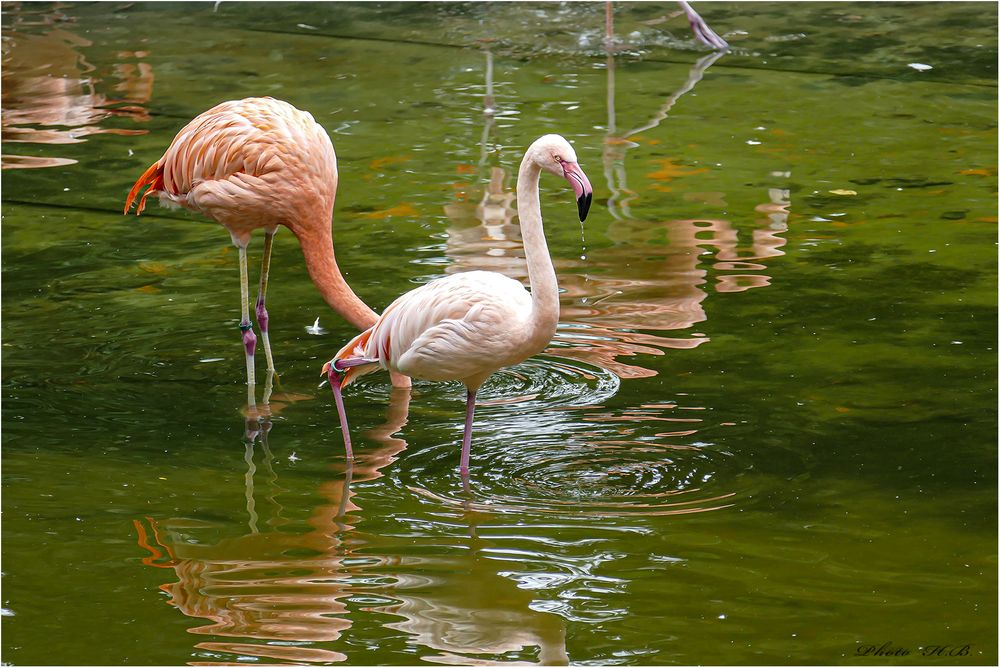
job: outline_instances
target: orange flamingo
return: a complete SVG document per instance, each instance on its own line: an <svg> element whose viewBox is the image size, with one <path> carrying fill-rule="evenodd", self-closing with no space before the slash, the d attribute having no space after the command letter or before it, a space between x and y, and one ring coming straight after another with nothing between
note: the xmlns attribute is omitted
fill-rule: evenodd
<svg viewBox="0 0 1000 668"><path fill-rule="evenodd" d="M149 186L138 200L136 215L142 213L147 196L158 192L162 204L182 207L203 214L226 227L239 251L242 319L240 323L245 351L249 404L254 405L256 337L251 323L246 251L252 231L263 227L265 235L258 296L255 309L269 373L275 370L268 334L268 316L265 304L272 241L279 225L287 227L298 238L310 277L328 304L359 331L374 325L378 315L359 298L344 279L336 262L332 237L332 218L338 179L336 155L328 133L308 114L283 101L268 97L223 102L193 119L176 135L166 152L140 176L129 192L125 205L126 215L144 187ZM409 385L407 378L397 375L392 379L395 385Z"/></svg>

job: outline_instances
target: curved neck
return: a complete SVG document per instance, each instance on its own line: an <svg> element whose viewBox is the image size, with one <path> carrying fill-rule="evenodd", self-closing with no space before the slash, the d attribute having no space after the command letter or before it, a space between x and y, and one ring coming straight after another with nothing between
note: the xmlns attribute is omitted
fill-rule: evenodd
<svg viewBox="0 0 1000 668"><path fill-rule="evenodd" d="M526 155L520 166L517 184L517 207L531 291L532 305L531 323L532 338L539 338L541 345L547 344L555 332L559 316L559 300L557 278L549 253L543 229L539 198L539 187L540 167Z"/></svg>
<svg viewBox="0 0 1000 668"><path fill-rule="evenodd" d="M355 294L342 275L336 261L332 236L332 218L329 214L321 218L318 214L313 220L291 227L299 241L310 277L329 306L360 331L372 326L377 321L377 314Z"/></svg>

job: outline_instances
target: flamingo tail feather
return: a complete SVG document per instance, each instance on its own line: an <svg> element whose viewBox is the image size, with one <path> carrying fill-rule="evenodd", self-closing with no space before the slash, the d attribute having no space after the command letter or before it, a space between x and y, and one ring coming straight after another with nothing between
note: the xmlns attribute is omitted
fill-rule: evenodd
<svg viewBox="0 0 1000 668"><path fill-rule="evenodd" d="M160 163L156 162L149 167L139 178L131 188L125 203L124 212L127 215L138 194L147 185L151 186L140 197L136 211L136 215L140 215L144 208L146 199L152 192L163 189L164 182Z"/></svg>

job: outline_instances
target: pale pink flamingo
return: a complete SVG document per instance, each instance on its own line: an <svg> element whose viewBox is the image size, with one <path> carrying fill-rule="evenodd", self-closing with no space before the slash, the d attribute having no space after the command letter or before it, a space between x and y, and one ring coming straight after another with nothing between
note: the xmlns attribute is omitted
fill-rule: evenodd
<svg viewBox="0 0 1000 668"><path fill-rule="evenodd" d="M718 50L725 49L729 47L728 43L711 28L707 24L688 2L684 0L679 0L678 5L679 3L685 13L695 37L704 44ZM610 1L608 4L608 12L610 17Z"/></svg>
<svg viewBox="0 0 1000 668"><path fill-rule="evenodd" d="M141 175L129 192L125 206L126 214L144 186L150 186L138 201L136 215L140 214L150 193L158 192L162 204L183 207L205 215L226 227L239 251L242 319L240 323L245 351L249 403L254 406L253 389L255 382L254 359L257 341L250 318L247 264L247 248L252 231L262 227L265 237L258 296L255 309L269 374L275 370L268 334L268 315L265 302L273 237L279 225L287 227L298 238L310 277L328 304L348 322L360 330L373 326L378 316L358 297L344 279L336 262L332 237L332 218L338 179L336 155L328 133L307 113L284 101L263 97L224 102L197 116L177 134L163 156ZM393 375L396 385L408 385L408 379Z"/></svg>
<svg viewBox="0 0 1000 668"><path fill-rule="evenodd" d="M559 300L557 280L544 235L539 199L539 180L542 169L568 180L576 197L580 222L585 219L592 200L592 186L577 162L575 151L562 136L551 134L537 139L526 151L519 170L517 185L517 205L531 290L530 295L521 283L496 272L471 271L440 278L402 295L389 305L374 325L350 341L323 368L330 381L341 424L347 458L353 457L341 390L359 376L381 368L421 379L436 381L457 380L464 383L468 392L460 471L467 477L476 393L484 381L498 369L518 363L544 350L554 335L559 317Z"/></svg>

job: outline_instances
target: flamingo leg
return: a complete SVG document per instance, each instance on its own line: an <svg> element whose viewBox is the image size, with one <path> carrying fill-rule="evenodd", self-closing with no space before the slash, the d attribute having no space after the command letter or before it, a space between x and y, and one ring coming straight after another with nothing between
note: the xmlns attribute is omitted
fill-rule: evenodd
<svg viewBox="0 0 1000 668"><path fill-rule="evenodd" d="M475 406L476 390L467 390L467 405L466 416L461 455L460 472L463 478L467 478L469 473L469 464L471 445L472 429Z"/></svg>
<svg viewBox="0 0 1000 668"><path fill-rule="evenodd" d="M248 396L248 403L251 407L255 407L254 389L255 383L255 376L254 357L256 346L256 337L253 331L249 311L249 293L246 246L242 244L239 248L240 276L241 280L241 304L242 318L239 326L241 331L245 350L247 374Z"/></svg>
<svg viewBox="0 0 1000 668"><path fill-rule="evenodd" d="M343 435L345 447L345 455L349 462L353 459L353 454L345 408L344 406L341 387L342 381L341 375L332 363L328 370L328 379L334 396Z"/></svg>
<svg viewBox="0 0 1000 668"><path fill-rule="evenodd" d="M680 0L679 3L685 12L693 32L696 38L703 43L715 49L727 49L729 46L727 42L713 30L691 6L687 1Z"/></svg>
<svg viewBox="0 0 1000 668"><path fill-rule="evenodd" d="M274 231L265 232L263 256L261 267L260 282L256 307L256 314L267 363L267 372L274 372L275 370L268 332L268 315L265 305L269 269Z"/></svg>

